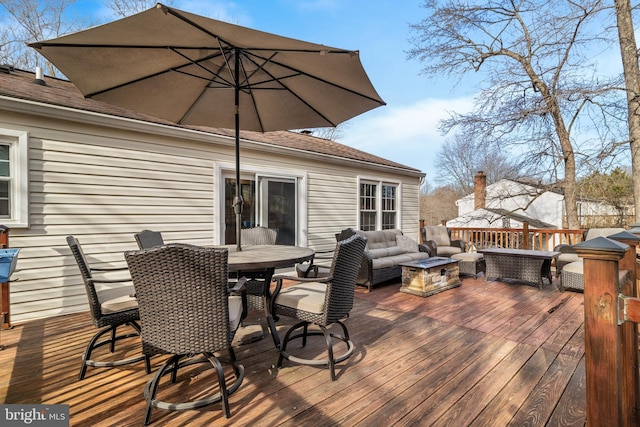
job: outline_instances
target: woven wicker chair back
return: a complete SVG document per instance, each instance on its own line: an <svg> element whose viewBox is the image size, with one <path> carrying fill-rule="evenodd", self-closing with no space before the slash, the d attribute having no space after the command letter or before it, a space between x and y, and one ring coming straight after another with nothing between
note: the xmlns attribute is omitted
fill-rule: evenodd
<svg viewBox="0 0 640 427"><path fill-rule="evenodd" d="M356 283L365 247L367 242L367 238L357 234L337 243L332 263L330 275L334 278L327 284L327 291L325 297L325 324L328 325L346 317L353 307L353 303Z"/></svg>
<svg viewBox="0 0 640 427"><path fill-rule="evenodd" d="M208 248L182 244L168 245L137 251L129 251L125 253L125 258L128 263L138 302L142 329L143 353L147 355L160 354L174 354L185 355L220 351L230 347L231 339L229 324L229 314L227 285L228 269L228 250L224 248Z"/></svg>
<svg viewBox="0 0 640 427"><path fill-rule="evenodd" d="M77 264L83 280L87 294L91 313L94 320L101 318L101 309L100 304L95 286L92 280L92 273L84 253L77 238L73 236L67 236L66 240L71 250L73 256Z"/></svg>
<svg viewBox="0 0 640 427"><path fill-rule="evenodd" d="M163 238L161 232L159 232L148 230L144 230L134 235L136 241L140 249L145 249L164 245Z"/></svg>
<svg viewBox="0 0 640 427"><path fill-rule="evenodd" d="M249 228L241 229L241 240L242 244L249 245L272 245L276 244L277 236L277 230L264 227L255 227L253 228Z"/></svg>

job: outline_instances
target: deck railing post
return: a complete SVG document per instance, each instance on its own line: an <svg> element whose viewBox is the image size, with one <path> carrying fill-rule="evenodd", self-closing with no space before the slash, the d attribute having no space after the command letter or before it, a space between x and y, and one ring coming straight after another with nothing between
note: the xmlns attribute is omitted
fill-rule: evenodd
<svg viewBox="0 0 640 427"><path fill-rule="evenodd" d="M628 383L623 379L622 358L622 349L628 347L624 342L624 335L618 321L619 267L618 263L629 249L628 245L603 237L599 237L581 243L575 246L578 255L584 259L584 310L586 390L587 402L587 426L632 426L636 423L628 424L629 418L635 417L635 411L623 406L629 403L628 393L622 386Z"/></svg>
<svg viewBox="0 0 640 427"><path fill-rule="evenodd" d="M622 343L621 353L622 353L623 400L623 425L637 425L640 418L638 411L640 407L640 395L638 377L638 343L637 324L630 322L626 322L621 325ZM626 231L609 236L609 238L628 245L630 248L619 262L619 269L629 271L627 278L621 286L620 292L627 297L638 297L636 282L636 250L640 242L640 237Z"/></svg>
<svg viewBox="0 0 640 427"><path fill-rule="evenodd" d="M524 223L523 221L523 249L528 249L530 248L529 235L529 223L525 221Z"/></svg>

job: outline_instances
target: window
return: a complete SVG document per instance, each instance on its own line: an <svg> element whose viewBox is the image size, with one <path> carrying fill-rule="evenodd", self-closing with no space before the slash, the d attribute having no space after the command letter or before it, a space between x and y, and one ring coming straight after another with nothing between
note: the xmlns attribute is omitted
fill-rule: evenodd
<svg viewBox="0 0 640 427"><path fill-rule="evenodd" d="M396 187L389 185L382 185L382 229L391 229L396 228Z"/></svg>
<svg viewBox="0 0 640 427"><path fill-rule="evenodd" d="M376 197L377 189L377 184L361 183L360 186L360 229L366 231L376 230L376 218L377 214L376 207L377 195Z"/></svg>
<svg viewBox="0 0 640 427"><path fill-rule="evenodd" d="M359 210L360 222L360 230L369 231L379 229L391 229L398 228L398 216L397 185L384 183L360 182L360 200Z"/></svg>
<svg viewBox="0 0 640 427"><path fill-rule="evenodd" d="M6 129L0 129L0 224L10 227L28 227L28 187L27 183L28 171L28 133Z"/></svg>

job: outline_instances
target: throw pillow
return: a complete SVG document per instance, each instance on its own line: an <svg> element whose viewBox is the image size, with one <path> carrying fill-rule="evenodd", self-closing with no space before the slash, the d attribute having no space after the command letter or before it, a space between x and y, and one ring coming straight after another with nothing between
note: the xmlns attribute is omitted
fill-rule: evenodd
<svg viewBox="0 0 640 427"><path fill-rule="evenodd" d="M401 235L396 235L396 242L397 246L401 249L403 253L415 252L419 252L419 248L417 242L409 237Z"/></svg>

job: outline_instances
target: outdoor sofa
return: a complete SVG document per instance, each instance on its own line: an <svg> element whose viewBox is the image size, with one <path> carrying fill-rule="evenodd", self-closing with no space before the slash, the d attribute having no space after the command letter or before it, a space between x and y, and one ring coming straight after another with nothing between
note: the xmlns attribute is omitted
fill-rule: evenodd
<svg viewBox="0 0 640 427"><path fill-rule="evenodd" d="M430 254L429 250L426 246L418 244L415 240L403 235L402 231L397 229L390 230L366 231L356 230L357 233L366 237L367 241L358 277L357 284L367 286L370 292L374 285L393 279L401 279L402 272L401 263L429 258Z"/></svg>

